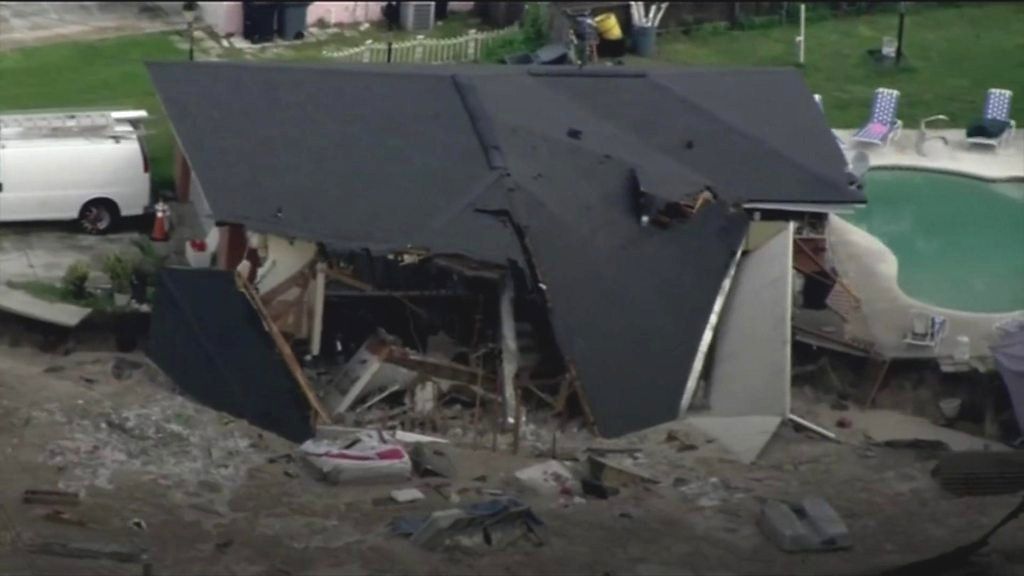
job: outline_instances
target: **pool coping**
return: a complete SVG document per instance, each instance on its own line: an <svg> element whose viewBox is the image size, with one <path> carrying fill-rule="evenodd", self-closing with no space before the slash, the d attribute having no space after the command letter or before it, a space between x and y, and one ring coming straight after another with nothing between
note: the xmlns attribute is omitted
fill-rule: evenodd
<svg viewBox="0 0 1024 576"><path fill-rule="evenodd" d="M956 168L941 167L937 167L929 165L922 165L881 163L879 164L872 164L867 171L869 173L873 170L889 170L930 172L957 176L979 180L984 182L993 183L1019 182L1024 183L1024 172L1020 175L1002 175L998 176L986 175L977 172L973 172Z"/></svg>
<svg viewBox="0 0 1024 576"><path fill-rule="evenodd" d="M907 294L898 283L899 262L894 252L880 239L838 215L830 215L827 237L829 251L841 277L851 285L860 300L870 339L882 355L891 358L948 358L953 356L956 337L960 335L970 336L970 358L991 358L990 345L995 342L995 325L1012 318L1024 318L1024 310L997 312L975 312L946 308L923 302ZM909 326L911 309L946 317L949 331L935 348L919 347L907 344L902 340Z"/></svg>

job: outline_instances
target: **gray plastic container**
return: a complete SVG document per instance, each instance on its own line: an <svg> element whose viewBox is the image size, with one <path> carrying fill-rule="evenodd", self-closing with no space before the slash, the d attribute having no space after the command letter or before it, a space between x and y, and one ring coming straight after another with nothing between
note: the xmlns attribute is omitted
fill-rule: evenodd
<svg viewBox="0 0 1024 576"><path fill-rule="evenodd" d="M632 40L633 52L638 56L650 58L656 56L656 28L649 26L635 26L632 31Z"/></svg>
<svg viewBox="0 0 1024 576"><path fill-rule="evenodd" d="M304 38L306 34L307 10L310 2L281 2L278 9L277 32L278 36L285 40L300 40Z"/></svg>

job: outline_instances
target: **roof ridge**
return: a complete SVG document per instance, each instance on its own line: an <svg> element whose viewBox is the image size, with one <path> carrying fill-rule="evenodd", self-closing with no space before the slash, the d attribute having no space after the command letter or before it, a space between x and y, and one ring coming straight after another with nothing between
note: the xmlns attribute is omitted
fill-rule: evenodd
<svg viewBox="0 0 1024 576"><path fill-rule="evenodd" d="M743 125L721 116L693 99L684 97L669 85L659 78L651 77L655 82L674 97L701 111L707 115L734 129L736 133L748 140L758 143L763 148L770 151L773 155L785 159L788 164L799 169L803 172L810 175L815 179L830 184L836 184L826 177L821 171L811 168L788 153L780 149L770 141L752 132ZM749 198L744 201L754 201L754 198Z"/></svg>

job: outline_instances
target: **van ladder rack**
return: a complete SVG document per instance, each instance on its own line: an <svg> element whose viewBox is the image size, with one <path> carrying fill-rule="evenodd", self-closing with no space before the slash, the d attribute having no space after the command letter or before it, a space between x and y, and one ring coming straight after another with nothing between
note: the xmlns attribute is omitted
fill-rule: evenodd
<svg viewBox="0 0 1024 576"><path fill-rule="evenodd" d="M134 129L118 122L148 119L148 113L143 110L123 110L117 111L42 112L9 114L0 114L0 131L7 132L9 136L15 136L20 133L43 131L56 135L64 131L71 133L104 129L128 132Z"/></svg>

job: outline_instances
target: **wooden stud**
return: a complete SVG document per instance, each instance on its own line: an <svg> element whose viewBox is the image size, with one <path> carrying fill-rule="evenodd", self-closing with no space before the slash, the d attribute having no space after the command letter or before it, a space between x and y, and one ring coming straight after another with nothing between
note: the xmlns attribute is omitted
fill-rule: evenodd
<svg viewBox="0 0 1024 576"><path fill-rule="evenodd" d="M298 361L295 357L289 345L271 319L261 301L246 278L236 271L235 273L236 283L241 291L249 300L267 331L269 332L278 350L290 371L315 412L319 414L322 423L329 423L331 419L326 409L322 404L307 380Z"/></svg>
<svg viewBox="0 0 1024 576"><path fill-rule="evenodd" d="M890 359L884 359L884 363L881 367L879 374L875 382L872 390L865 404L865 408L870 408L883 382L891 363Z"/></svg>

